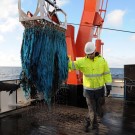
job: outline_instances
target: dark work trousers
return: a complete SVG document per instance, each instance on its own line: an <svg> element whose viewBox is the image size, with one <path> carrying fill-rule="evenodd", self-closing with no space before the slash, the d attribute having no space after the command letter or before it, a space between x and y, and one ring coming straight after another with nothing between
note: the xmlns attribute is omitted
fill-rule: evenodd
<svg viewBox="0 0 135 135"><path fill-rule="evenodd" d="M83 94L86 99L87 104L88 108L88 118L90 121L90 122L92 125L97 124L97 116L102 117L103 117L103 109L104 111L103 107L105 103L105 95L104 97L105 91L103 86L101 89L95 90L90 90L84 89Z"/></svg>

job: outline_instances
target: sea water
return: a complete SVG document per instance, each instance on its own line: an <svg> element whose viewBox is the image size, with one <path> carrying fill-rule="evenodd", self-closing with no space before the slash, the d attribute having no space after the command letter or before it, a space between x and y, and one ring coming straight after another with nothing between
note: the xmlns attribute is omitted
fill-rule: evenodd
<svg viewBox="0 0 135 135"><path fill-rule="evenodd" d="M21 67L0 67L0 81L5 80L10 80L19 79L19 78L21 71ZM123 79L124 77L124 69L122 68L110 68L111 72L113 78L119 78Z"/></svg>
<svg viewBox="0 0 135 135"><path fill-rule="evenodd" d="M12 80L19 79L19 78L21 71L21 67L0 67L0 81L7 80Z"/></svg>

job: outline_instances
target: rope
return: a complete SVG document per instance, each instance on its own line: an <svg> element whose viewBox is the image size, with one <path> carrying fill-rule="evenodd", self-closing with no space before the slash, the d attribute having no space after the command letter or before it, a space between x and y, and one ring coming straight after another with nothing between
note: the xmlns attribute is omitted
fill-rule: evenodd
<svg viewBox="0 0 135 135"><path fill-rule="evenodd" d="M133 86L134 88L135 86L135 80L130 79L132 78L124 77L125 81L125 88L128 93L132 93L134 90Z"/></svg>
<svg viewBox="0 0 135 135"><path fill-rule="evenodd" d="M52 25L47 25L45 24L41 26L38 25L30 27L29 28L28 24L24 31L22 45L21 52L22 72L20 76L23 89L25 92L26 97L30 94L32 90L32 86L36 87L37 92L42 92L44 93L44 97L48 104L50 104L52 95L54 94L57 89L58 88L52 88L58 86L54 84L56 83L61 85L62 81L66 80L68 72L68 66L67 53L65 37L65 32L62 30L58 30L58 28L56 27L52 27Z"/></svg>

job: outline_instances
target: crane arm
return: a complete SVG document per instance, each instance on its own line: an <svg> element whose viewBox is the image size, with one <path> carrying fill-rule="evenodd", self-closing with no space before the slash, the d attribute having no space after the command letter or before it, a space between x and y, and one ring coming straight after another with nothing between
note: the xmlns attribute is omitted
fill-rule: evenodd
<svg viewBox="0 0 135 135"><path fill-rule="evenodd" d="M85 1L84 3L84 7L81 20L77 36L76 41L76 56L79 57L83 57L85 55L84 52L84 46L88 41L92 41L93 37L94 39L94 34L95 26L100 27L102 27L103 21L104 21L101 16L101 12L104 11L104 12L107 10L104 10L100 9L100 5L102 9L102 6L104 1L102 0L83 0Z"/></svg>

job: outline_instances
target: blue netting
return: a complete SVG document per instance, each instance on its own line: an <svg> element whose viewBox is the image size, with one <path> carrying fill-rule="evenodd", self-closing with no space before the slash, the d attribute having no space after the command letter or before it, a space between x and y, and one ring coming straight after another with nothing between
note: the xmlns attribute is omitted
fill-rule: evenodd
<svg viewBox="0 0 135 135"><path fill-rule="evenodd" d="M55 29L48 26L44 26L46 27L38 27L26 28L23 35L23 39L21 53L22 71L23 71L21 76L23 88L27 96L29 94L33 85L36 87L37 91L42 92L44 93L45 101L50 102L52 94L54 93L53 88L54 83L60 83L67 78L68 71L68 67L66 44L65 36L65 32L59 31Z"/></svg>

